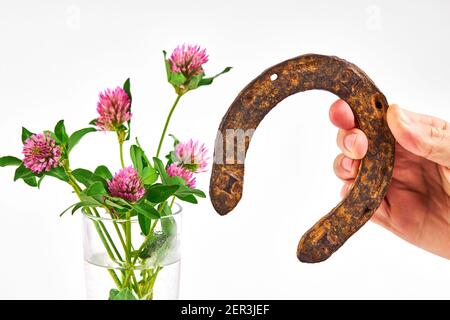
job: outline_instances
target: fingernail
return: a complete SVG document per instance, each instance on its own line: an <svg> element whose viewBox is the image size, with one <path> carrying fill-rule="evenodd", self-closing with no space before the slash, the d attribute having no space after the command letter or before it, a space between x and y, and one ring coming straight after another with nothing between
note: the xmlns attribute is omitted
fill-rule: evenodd
<svg viewBox="0 0 450 320"><path fill-rule="evenodd" d="M353 147L355 143L357 138L357 134L350 134L344 138L344 146L347 150L351 152L353 151Z"/></svg>
<svg viewBox="0 0 450 320"><path fill-rule="evenodd" d="M342 168L348 172L350 172L352 168L353 163L353 159L352 159L345 157L344 157L341 162L341 164Z"/></svg>
<svg viewBox="0 0 450 320"><path fill-rule="evenodd" d="M400 108L398 108L398 113L400 121L407 125L411 123L411 120L407 113L408 112L406 112Z"/></svg>

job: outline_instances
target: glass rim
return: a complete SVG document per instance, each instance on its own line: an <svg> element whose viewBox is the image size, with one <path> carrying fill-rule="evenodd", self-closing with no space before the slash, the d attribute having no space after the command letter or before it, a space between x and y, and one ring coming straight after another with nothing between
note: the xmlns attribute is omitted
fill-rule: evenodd
<svg viewBox="0 0 450 320"><path fill-rule="evenodd" d="M100 217L94 216L87 214L86 210L83 208L81 211L84 217L94 221L116 222L120 222L118 223L130 221L132 223L137 223L138 219L137 215L130 218L129 220L121 218L116 219L111 217L101 216ZM172 214L167 216L165 216L155 219L150 219L153 220L163 220L171 217L180 215L183 210L182 206L179 203L175 202L172 204L178 208L176 210L172 210Z"/></svg>

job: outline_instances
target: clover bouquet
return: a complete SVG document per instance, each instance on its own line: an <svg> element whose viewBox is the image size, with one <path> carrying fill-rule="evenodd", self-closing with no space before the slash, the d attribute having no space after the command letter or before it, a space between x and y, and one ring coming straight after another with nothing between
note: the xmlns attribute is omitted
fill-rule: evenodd
<svg viewBox="0 0 450 320"><path fill-rule="evenodd" d="M105 298L116 300L153 299L155 294L154 288L158 276L177 249L179 232L174 211L175 199L195 204L206 195L196 187L196 175L206 170L208 161L207 148L199 142L191 140L180 142L173 134L173 149L161 158L161 152L171 118L183 95L200 87L212 84L216 77L229 71L229 67L213 77L205 77L203 66L208 60L206 50L194 45L177 46L169 58L164 51L164 58L167 80L175 88L176 97L165 121L156 153L150 158L136 139L131 143L132 98L130 80L126 80L122 87L107 89L99 94L97 106L98 117L90 122L90 126L68 134L63 119L58 122L53 131L49 130L34 133L22 128L23 155L21 159L11 156L0 157L0 166L16 166L14 181L21 179L31 187L39 187L46 177L54 177L69 185L79 200L61 213L82 211L91 231L85 235L85 242L98 240L104 252L104 256L92 258L89 252L85 253L93 264L103 266L110 283L109 292L103 292ZM92 170L73 167L69 155L85 135L98 132L114 132L118 142L120 168L111 169L103 164ZM129 142L130 166L125 159L124 145Z"/></svg>

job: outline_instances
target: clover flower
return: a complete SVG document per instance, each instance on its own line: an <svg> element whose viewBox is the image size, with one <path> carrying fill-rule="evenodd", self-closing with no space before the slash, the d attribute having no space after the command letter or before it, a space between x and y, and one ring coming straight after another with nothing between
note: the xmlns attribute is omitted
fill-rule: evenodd
<svg viewBox="0 0 450 320"><path fill-rule="evenodd" d="M122 88L118 87L114 89L108 89L103 92L99 93L99 100L97 104L97 111L99 116L96 120L96 124L100 130L107 131L115 131L124 123L131 119L130 107L131 103L130 99L127 93Z"/></svg>
<svg viewBox="0 0 450 320"><path fill-rule="evenodd" d="M177 176L180 177L185 180L187 186L190 188L194 189L196 184L196 180L192 172L176 163L172 163L166 170L168 175L171 177Z"/></svg>
<svg viewBox="0 0 450 320"><path fill-rule="evenodd" d="M45 171L49 171L53 168L55 168L60 165L61 155L61 150L60 146L56 145L55 140L51 138L49 133L42 133L38 134L35 134L29 137L25 142L23 148L23 155L25 156L23 162L24 166L29 169L34 173L39 174Z"/></svg>
<svg viewBox="0 0 450 320"><path fill-rule="evenodd" d="M135 202L139 200L143 197L145 193L145 189L137 171L131 166L120 170L113 178L112 180L108 181L108 185L109 193L114 197L118 197L131 202Z"/></svg>
<svg viewBox="0 0 450 320"><path fill-rule="evenodd" d="M204 144L199 145L201 144L197 141L194 142L191 138L188 142L181 142L176 145L175 150L175 154L178 162L185 168L195 173L205 172L208 164L207 161L209 159L207 154L208 150Z"/></svg>
<svg viewBox="0 0 450 320"><path fill-rule="evenodd" d="M183 44L183 45L176 47L170 57L169 60L170 67L172 72L182 73L187 79L195 75L203 74L203 66L208 60L208 55L206 54L206 50L197 45L187 45Z"/></svg>

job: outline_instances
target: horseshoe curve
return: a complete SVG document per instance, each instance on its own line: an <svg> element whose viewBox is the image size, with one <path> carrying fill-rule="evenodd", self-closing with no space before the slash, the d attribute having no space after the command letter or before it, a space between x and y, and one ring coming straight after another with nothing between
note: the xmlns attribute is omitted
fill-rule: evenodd
<svg viewBox="0 0 450 320"><path fill-rule="evenodd" d="M324 261L343 245L345 241L363 226L370 218L382 202L391 179L394 165L395 149L395 141L387 125L386 116L388 105L386 98L364 72L355 65L337 57L312 54L306 54L280 63L268 69L252 81L241 91L228 110L221 122L216 142L210 187L210 197L214 208L221 215L225 215L237 205L242 196L244 177L244 162L236 163L239 150L237 142L232 148L231 152L226 152L227 130L254 130L268 113L281 101L292 94L313 89L325 90L335 94L348 103L354 113L357 125L368 137L368 152L361 162L359 172L352 188L346 198L342 201L302 236L297 249L297 257L301 262L314 263ZM246 136L244 144L244 159L252 136Z"/></svg>

